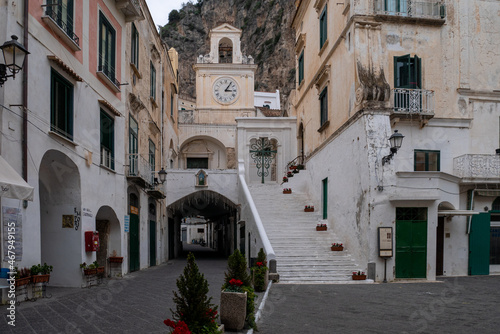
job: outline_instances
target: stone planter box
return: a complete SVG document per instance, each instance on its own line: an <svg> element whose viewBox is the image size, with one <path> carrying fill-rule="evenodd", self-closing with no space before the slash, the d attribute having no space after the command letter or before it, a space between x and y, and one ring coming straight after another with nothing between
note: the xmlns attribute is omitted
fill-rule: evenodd
<svg viewBox="0 0 500 334"><path fill-rule="evenodd" d="M221 291L220 310L220 321L224 326L225 330L229 330L238 331L243 329L245 323L246 315L247 293L229 292Z"/></svg>
<svg viewBox="0 0 500 334"><path fill-rule="evenodd" d="M316 231L327 231L327 226L316 226Z"/></svg>
<svg viewBox="0 0 500 334"><path fill-rule="evenodd" d="M344 247L342 246L331 246L331 251L343 251Z"/></svg>
<svg viewBox="0 0 500 334"><path fill-rule="evenodd" d="M352 275L352 279L355 280L366 280L366 275Z"/></svg>

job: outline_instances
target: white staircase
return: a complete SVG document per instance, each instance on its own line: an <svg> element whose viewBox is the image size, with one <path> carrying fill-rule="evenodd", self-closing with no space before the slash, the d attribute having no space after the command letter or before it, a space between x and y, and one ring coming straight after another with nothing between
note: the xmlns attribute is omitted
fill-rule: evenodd
<svg viewBox="0 0 500 334"><path fill-rule="evenodd" d="M292 194L283 194L282 189L288 187L286 183L282 186L274 183L269 184L249 184L249 188L267 234L276 255L277 269L281 283L308 283L312 284L323 283L371 283L371 280L361 281L353 281L351 277L353 271L365 270L354 262L346 248L340 252L335 252L330 249L332 243L342 243L329 226L327 231L316 231L316 226L322 217L317 208L315 212L304 212L305 205L312 205L306 194L294 193L292 187Z"/></svg>

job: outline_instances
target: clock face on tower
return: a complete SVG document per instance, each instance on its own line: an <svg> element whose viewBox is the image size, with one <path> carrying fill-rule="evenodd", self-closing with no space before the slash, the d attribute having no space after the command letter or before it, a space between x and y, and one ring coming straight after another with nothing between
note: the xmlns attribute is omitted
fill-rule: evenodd
<svg viewBox="0 0 500 334"><path fill-rule="evenodd" d="M236 101L239 95L239 89L237 84L235 80L227 77L223 77L218 79L214 82L213 89L214 98L221 104L230 104Z"/></svg>

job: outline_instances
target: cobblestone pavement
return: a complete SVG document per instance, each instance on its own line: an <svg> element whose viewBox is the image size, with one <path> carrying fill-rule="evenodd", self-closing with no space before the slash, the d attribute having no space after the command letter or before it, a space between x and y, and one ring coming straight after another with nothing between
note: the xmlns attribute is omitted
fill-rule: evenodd
<svg viewBox="0 0 500 334"><path fill-rule="evenodd" d="M444 278L436 282L399 283L354 285L312 285L272 284L258 327L261 334L359 333L498 333L500 326L498 314L500 307L500 276ZM171 317L173 290L177 290L175 283L186 263L185 259L176 259L165 264L126 275L124 279L108 280L106 284L90 288L48 288L48 292L53 297L24 302L16 308L16 328L7 324L7 305L0 305L0 333L167 333L168 329L163 323L164 319ZM213 303L219 305L221 288L227 264L226 258L214 258L195 253L199 268L208 280Z"/></svg>
<svg viewBox="0 0 500 334"><path fill-rule="evenodd" d="M168 263L129 274L122 279L107 280L105 284L89 288L57 288L48 286L47 293L52 294L52 298L39 299L34 302L29 301L23 302L16 308L16 327L7 325L7 305L0 305L0 333L155 333L168 333L168 328L163 324L163 320L171 317L170 308L174 309L175 305L172 300L173 296L173 290L177 291L176 280L182 272L186 263L185 258L169 261ZM220 289L224 280L224 272L227 266L227 258L205 257L199 253L195 253L196 261L200 270L208 281L210 290L209 295L213 297L212 303L218 305L220 300Z"/></svg>
<svg viewBox="0 0 500 334"><path fill-rule="evenodd" d="M328 334L333 333L467 333L500 333L500 276L476 276L471 277L443 278L438 282L371 284L365 285L303 285L273 284L266 302L262 318L257 324L261 334L300 333Z"/></svg>

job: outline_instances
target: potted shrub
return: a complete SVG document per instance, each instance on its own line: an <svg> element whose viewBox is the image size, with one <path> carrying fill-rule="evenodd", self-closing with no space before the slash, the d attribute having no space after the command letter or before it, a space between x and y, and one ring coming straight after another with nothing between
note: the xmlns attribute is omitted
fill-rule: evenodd
<svg viewBox="0 0 500 334"><path fill-rule="evenodd" d="M290 171L288 172L287 173L287 177L289 177L289 178L294 176L294 174Z"/></svg>
<svg viewBox="0 0 500 334"><path fill-rule="evenodd" d="M266 290L269 281L268 276L268 270L266 258L266 255L262 248L260 248L256 261L255 265L252 269L253 280L254 288L256 292L262 292Z"/></svg>
<svg viewBox="0 0 500 334"><path fill-rule="evenodd" d="M364 272L359 271L357 272L353 272L352 275L352 279L355 280L366 280L366 276Z"/></svg>
<svg viewBox="0 0 500 334"><path fill-rule="evenodd" d="M316 229L316 231L327 231L327 225L323 223L319 223L321 224L317 224Z"/></svg>
<svg viewBox="0 0 500 334"><path fill-rule="evenodd" d="M168 319L163 322L173 329L173 333L220 333L217 324L217 306L210 303L212 298L207 296L209 290L207 281L202 273L200 273L193 254L189 252L187 260L187 264L183 272L176 282L178 292L174 291L174 300L176 307L175 311L171 309L173 320Z"/></svg>
<svg viewBox="0 0 500 334"><path fill-rule="evenodd" d="M336 243L332 243L331 250L334 251L343 251L344 247L343 248L343 244Z"/></svg>
<svg viewBox="0 0 500 334"><path fill-rule="evenodd" d="M240 319L244 317L244 327L255 328L255 307L254 303L255 295L254 290L251 285L251 278L248 272L248 266L245 258L237 248L232 255L228 259L228 270L225 274L225 282L222 287L220 311L221 317L221 323L225 325L225 329L241 330L241 324ZM236 305L241 305L242 294L246 293L246 308L241 307L236 308ZM236 292L230 290L232 289L240 289L244 292ZM240 294L238 297L230 294ZM236 297L240 302L235 301ZM239 283L241 280L241 286Z"/></svg>
<svg viewBox="0 0 500 334"><path fill-rule="evenodd" d="M304 212L314 212L314 206L312 205L306 205L304 209Z"/></svg>
<svg viewBox="0 0 500 334"><path fill-rule="evenodd" d="M290 188L284 188L283 190L283 194L290 194L292 193L292 189Z"/></svg>

